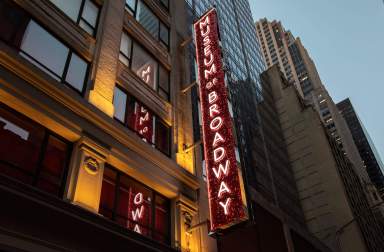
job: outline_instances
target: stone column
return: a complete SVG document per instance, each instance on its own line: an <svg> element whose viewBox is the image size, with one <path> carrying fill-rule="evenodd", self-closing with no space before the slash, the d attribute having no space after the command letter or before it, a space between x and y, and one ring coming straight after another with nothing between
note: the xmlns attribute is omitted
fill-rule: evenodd
<svg viewBox="0 0 384 252"><path fill-rule="evenodd" d="M183 252L200 252L199 228L192 228L197 224L199 220L197 214L197 204L180 195L176 201L176 223L175 221L176 227L176 242L181 250Z"/></svg>
<svg viewBox="0 0 384 252"><path fill-rule="evenodd" d="M96 62L93 70L94 74L94 83L88 95L89 102L93 104L108 115L112 117L114 112L113 101L113 96L116 79L117 70L120 47L121 35L123 31L123 25L125 10L125 0L106 0L103 7L102 16L100 19L100 24L101 26L98 32L97 41L98 45L96 49L95 58Z"/></svg>
<svg viewBox="0 0 384 252"><path fill-rule="evenodd" d="M69 179L67 197L72 203L97 213L99 209L100 200L103 176L104 166L108 154L108 150L106 150L87 138L82 138L75 146L73 158L69 175Z"/></svg>

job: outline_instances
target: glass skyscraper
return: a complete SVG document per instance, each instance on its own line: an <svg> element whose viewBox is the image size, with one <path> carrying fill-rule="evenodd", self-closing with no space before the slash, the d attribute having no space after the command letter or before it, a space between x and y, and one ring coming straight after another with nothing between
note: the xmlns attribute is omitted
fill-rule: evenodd
<svg viewBox="0 0 384 252"><path fill-rule="evenodd" d="M261 73L266 69L256 36L256 32L249 3L247 0L216 0L187 0L190 9L191 19L191 24L211 8L215 7L217 11L224 66L229 94L229 106L233 113L234 129L237 139L237 145L248 206L251 226L255 225L250 229L246 228L228 235L218 243L221 251L231 251L231 242L240 239L247 239L241 235L243 231L252 236L257 228L261 231L257 238L248 238L247 242L268 243L265 248L269 251L286 251L287 230L297 230L299 234L307 233L295 183L279 119L268 81L261 78ZM200 141L199 113L198 98L198 87L194 86L191 91L194 104L194 117L195 141ZM194 44L188 44L192 67L194 59ZM191 69L191 83L196 79L193 69ZM274 215L274 210L282 215ZM275 243L269 241L274 238ZM274 209L271 213L270 206Z"/></svg>
<svg viewBox="0 0 384 252"><path fill-rule="evenodd" d="M350 99L346 99L337 104L339 110L346 121L348 126L350 130L361 157L363 159L364 165L372 182L373 182L382 195L384 192L384 178L383 171L384 167L379 155L369 135L354 109Z"/></svg>

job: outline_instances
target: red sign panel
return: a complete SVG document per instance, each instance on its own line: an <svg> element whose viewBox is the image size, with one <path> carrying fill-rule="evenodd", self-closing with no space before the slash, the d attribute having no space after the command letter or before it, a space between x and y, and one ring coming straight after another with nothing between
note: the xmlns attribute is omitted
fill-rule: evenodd
<svg viewBox="0 0 384 252"><path fill-rule="evenodd" d="M215 9L212 9L199 20L194 25L196 45L196 55L198 67L198 74L200 86L200 94L203 128L203 138L207 173L211 228L212 232L229 227L245 219L246 215L242 199L241 190L235 153L235 147L232 129L232 122L229 111L227 94L224 77L221 51L219 43L217 16Z"/></svg>
<svg viewBox="0 0 384 252"><path fill-rule="evenodd" d="M136 119L135 128L139 134L141 136L142 136L145 141L151 143L152 141L152 133L153 124L152 115L148 110L148 109L141 105L137 104L135 113L136 115Z"/></svg>
<svg viewBox="0 0 384 252"><path fill-rule="evenodd" d="M138 134L145 142L152 143L153 129L153 116L151 112L146 107L141 104L137 102L135 102L135 107L134 112L130 119L130 125Z"/></svg>
<svg viewBox="0 0 384 252"><path fill-rule="evenodd" d="M148 229L150 221L150 201L148 204L147 199L144 198L144 194L141 192L135 192L131 189L130 188L129 199L129 205L128 209L129 219L128 227L132 230L138 233L145 235L149 235L149 231Z"/></svg>

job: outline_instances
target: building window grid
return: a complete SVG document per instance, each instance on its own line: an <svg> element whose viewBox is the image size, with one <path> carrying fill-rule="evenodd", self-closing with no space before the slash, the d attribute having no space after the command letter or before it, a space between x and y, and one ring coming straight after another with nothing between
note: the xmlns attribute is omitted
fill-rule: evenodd
<svg viewBox="0 0 384 252"><path fill-rule="evenodd" d="M105 169L115 173L114 181L110 181L114 178L109 178L104 175L103 182L107 181L113 184L115 188L113 200L113 209L108 209L100 200L100 212L108 213L109 216L105 215L105 217L110 219L115 222L117 222L121 225L123 224L118 220L124 219L126 223L128 222L131 224L139 225L142 228L149 230L150 235L145 235L151 238L157 240L158 236L162 236L161 241L167 244L171 243L170 242L170 233L171 221L168 214L167 218L167 229L164 233L160 233L159 230L156 230L156 212L157 208L156 201L157 198L161 198L167 202L167 209L169 214L170 210L170 204L167 198L152 189L115 168L108 164L107 164ZM118 213L118 206L121 195L120 191L121 187L121 178L126 178L127 180L137 184L142 187L147 191L151 192L150 208L151 211L149 217L151 223L147 226L132 219L128 217L122 216Z"/></svg>
<svg viewBox="0 0 384 252"><path fill-rule="evenodd" d="M123 32L122 36L119 57L120 61L125 65L132 71L132 67L134 48L136 47L143 51L156 62L157 67L156 72L156 82L151 88L155 90L161 97L168 101L170 100L170 75L169 71L164 68L153 56L152 54L147 51L144 47L140 45L130 37L129 37L127 33ZM166 84L160 83L161 79L160 72L164 72L168 80ZM130 41L125 44L129 47L126 51L123 46L124 44L124 40Z"/></svg>
<svg viewBox="0 0 384 252"><path fill-rule="evenodd" d="M16 49L20 55L40 69L58 81L65 84L70 88L82 95L84 94L86 85L85 84L89 73L89 63L85 60L63 41L58 37L49 31L36 20L31 18L29 14L24 11L21 7L11 1L5 1L2 7L5 8L3 11L8 13L4 20L0 19L3 24L2 29L6 29L7 32L12 34L0 34L0 40L2 40L8 45ZM64 57L53 58L52 54L49 54L41 48L44 45L35 41L42 38L43 35L47 41L52 42L51 46L59 47L65 55L61 55ZM20 23L15 27L12 22L15 22L15 17L19 23L22 19L23 24ZM78 65L74 69L73 65ZM84 68L79 69L79 65ZM41 52L46 54L39 55ZM61 53L56 51L52 53ZM40 57L40 60L39 60L35 57ZM6 37L10 35L12 37ZM64 60L61 62L58 60Z"/></svg>
<svg viewBox="0 0 384 252"><path fill-rule="evenodd" d="M169 126L158 116L151 111L150 112L153 117L153 128L152 143L147 143L169 157L171 156L171 130ZM114 119L127 128L132 131L136 133L139 137L143 137L130 125L128 119L130 110L129 107L129 98L136 103L141 104L138 100L127 92L122 88L116 85L115 90L119 90L126 97L124 106L123 115L119 117L115 111ZM166 143L167 147L164 149L160 147L156 137L157 137L158 133L157 131L159 127L164 127L167 132L165 138ZM113 99L114 102L114 106L116 106L116 92Z"/></svg>
<svg viewBox="0 0 384 252"><path fill-rule="evenodd" d="M137 16L138 12L137 10L139 5L139 4L143 4L152 15L156 17L159 23L156 36L149 31L144 27L145 30L149 33L156 39L164 46L166 47L169 52L170 48L170 43L169 45L170 39L170 34L169 27L164 24L142 0L126 0L126 8L125 8L129 13L131 15L140 23ZM161 4L161 5L165 6L164 5L163 1L168 2L167 0L160 0ZM163 34L164 34L165 31L167 34L165 39L162 35Z"/></svg>
<svg viewBox="0 0 384 252"><path fill-rule="evenodd" d="M20 182L22 183L30 185L40 190L57 197L61 197L64 195L69 163L72 150L72 146L70 142L55 133L8 107L2 103L0 103L0 123L4 123L4 120L8 121L12 124L15 122L6 116L8 114L31 126L29 127L37 128L43 135L41 139L37 161L34 167L35 171L31 172L27 171L18 165L4 159L0 159L0 166L3 166L10 167L26 176L32 177L30 183ZM56 146L50 144L50 140L55 140L65 145L66 151L63 164L62 165L59 177L57 177L49 170L53 167L46 167L45 161L48 156L49 158L49 152L48 147L53 148ZM55 192L50 191L52 188L48 190L41 185L42 181L57 187ZM19 179L8 175L5 172L5 176L20 181ZM19 127L19 124L14 123L14 127ZM58 180L56 184L51 180L53 179ZM7 131L13 131L11 130L3 127ZM5 147L9 149L10 145ZM3 118L5 116L5 120Z"/></svg>
<svg viewBox="0 0 384 252"><path fill-rule="evenodd" d="M56 6L59 10L65 14L75 23L83 29L92 36L95 36L97 31L100 15L100 6L93 1L94 0L78 0L81 1L79 10L77 14L77 17L72 17L66 13L64 9L60 8L60 6L56 3L54 3L61 0L49 0L52 4ZM96 17L92 25L91 20L87 20L85 13L86 8L93 8L97 9ZM64 1L60 2L58 3L63 3Z"/></svg>

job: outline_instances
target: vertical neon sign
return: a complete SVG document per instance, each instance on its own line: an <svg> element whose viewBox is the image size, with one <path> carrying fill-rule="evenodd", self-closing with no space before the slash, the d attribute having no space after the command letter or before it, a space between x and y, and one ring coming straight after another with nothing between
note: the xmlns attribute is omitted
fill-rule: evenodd
<svg viewBox="0 0 384 252"><path fill-rule="evenodd" d="M194 24L196 47L196 54L198 69L198 73L200 88L200 94L203 128L203 138L207 172L211 227L212 232L229 227L245 219L246 215L242 199L241 190L235 153L235 148L234 139L232 131L232 122L228 107L228 100L224 77L221 52L219 41L217 18L216 9L211 9L201 18Z"/></svg>

